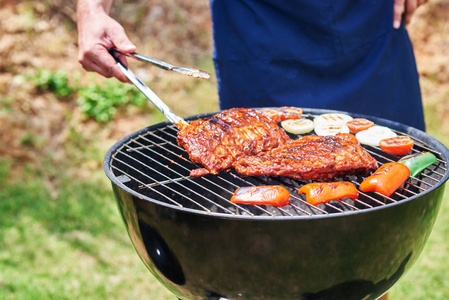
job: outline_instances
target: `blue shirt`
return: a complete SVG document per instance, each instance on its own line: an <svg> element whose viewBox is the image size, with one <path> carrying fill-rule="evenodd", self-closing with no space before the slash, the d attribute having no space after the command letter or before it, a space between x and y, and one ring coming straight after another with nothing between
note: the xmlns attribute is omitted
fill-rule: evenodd
<svg viewBox="0 0 449 300"><path fill-rule="evenodd" d="M305 108L318 108L333 109L385 118L424 130L424 120L419 81L412 46L405 28L393 29L393 0L211 0L214 42L214 62L217 74L220 108L247 107L294 106Z"/></svg>

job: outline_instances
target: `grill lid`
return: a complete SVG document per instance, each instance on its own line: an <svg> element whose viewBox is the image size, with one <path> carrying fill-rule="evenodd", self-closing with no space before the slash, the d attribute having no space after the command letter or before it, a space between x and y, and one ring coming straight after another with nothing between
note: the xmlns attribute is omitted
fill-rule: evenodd
<svg viewBox="0 0 449 300"><path fill-rule="evenodd" d="M352 115L356 117L364 117L373 121L377 124L390 127L399 135L409 135L414 141L413 154L428 150L438 158L438 162L428 167L417 178L410 178L389 198L373 192L366 193L360 192L358 199L354 201L349 199L336 200L316 206L308 204L304 194L300 195L296 192L302 185L311 181L300 181L278 176L254 176L242 177L233 170L215 175L207 175L200 177L189 177L190 170L202 167L191 162L185 150L176 143L176 135L178 130L174 125L167 123L158 124L141 130L123 139L110 149L104 160L104 168L111 181L134 196L177 209L188 210L194 213L205 213L220 216L244 218L295 218L325 216L360 212L390 205L406 200L411 200L440 186L448 179L447 164L449 150L437 140L418 130L398 123L378 118L360 115ZM291 195L290 205L279 208L267 205L254 205L234 204L229 200L238 187L254 185L276 185L282 185L288 189ZM379 165L400 159L398 157L387 154L377 147L364 146L367 151L378 161ZM336 111L304 109L303 117L313 119L316 115ZM356 176L351 176L338 179L350 181L358 188L364 178ZM188 120L207 117L213 114L206 114L188 118Z"/></svg>

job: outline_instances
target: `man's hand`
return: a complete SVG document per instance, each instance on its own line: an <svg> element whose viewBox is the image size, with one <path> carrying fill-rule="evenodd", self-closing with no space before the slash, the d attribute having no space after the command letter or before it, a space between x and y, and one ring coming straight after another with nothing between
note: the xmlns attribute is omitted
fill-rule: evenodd
<svg viewBox="0 0 449 300"><path fill-rule="evenodd" d="M77 10L78 19L77 23L78 29L78 37L79 49L78 60L86 71L96 72L108 78L115 77L123 82L129 82L117 65L115 59L109 54L108 50L115 47L122 53L132 53L137 49L130 41L127 36L123 27L108 15L109 7L104 5L98 5L102 1L79 0ZM119 56L120 61L126 65L126 60L124 55Z"/></svg>
<svg viewBox="0 0 449 300"><path fill-rule="evenodd" d="M394 0L394 8L393 27L397 29L400 27L402 19L403 14L404 16L404 21L405 25L408 25L410 21L413 14L418 7L427 2L427 0Z"/></svg>

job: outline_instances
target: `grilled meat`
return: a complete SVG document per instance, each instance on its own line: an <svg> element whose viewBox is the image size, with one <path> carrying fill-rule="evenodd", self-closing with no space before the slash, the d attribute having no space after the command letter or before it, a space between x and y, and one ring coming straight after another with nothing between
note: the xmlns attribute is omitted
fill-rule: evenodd
<svg viewBox="0 0 449 300"><path fill-rule="evenodd" d="M325 137L310 135L297 140L290 140L278 147L270 151L251 156L242 156L234 165L237 172L242 175L275 175L284 176L300 180L329 180L335 177L351 175L364 175L376 170L378 166L376 160L363 149L358 143L345 138L328 136Z"/></svg>
<svg viewBox="0 0 449 300"><path fill-rule="evenodd" d="M299 119L303 113L303 111L301 108L285 106L284 107L270 108L264 108L256 109L260 112L277 122L281 122L290 119Z"/></svg>
<svg viewBox="0 0 449 300"><path fill-rule="evenodd" d="M191 172L190 176L200 176L209 173L216 174L220 171L230 169L238 158L245 156L252 156L264 151L270 150L279 146L291 138L277 125L277 123L260 112L253 109L239 108L233 108L214 115L208 118L196 120L188 125L182 127L177 136L177 143L186 150L192 163L201 163L206 169L198 169Z"/></svg>

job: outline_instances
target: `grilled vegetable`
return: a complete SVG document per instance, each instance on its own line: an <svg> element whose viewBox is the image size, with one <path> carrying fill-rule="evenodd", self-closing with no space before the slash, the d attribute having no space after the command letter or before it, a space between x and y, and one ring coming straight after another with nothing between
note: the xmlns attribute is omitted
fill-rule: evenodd
<svg viewBox="0 0 449 300"><path fill-rule="evenodd" d="M396 155L404 155L410 152L413 147L414 143L412 139L410 137L406 136L396 136L398 137L394 137L381 140L379 143L380 148L385 152L389 154Z"/></svg>
<svg viewBox="0 0 449 300"><path fill-rule="evenodd" d="M349 129L346 125L342 124L327 124L323 123L325 124L319 124L315 126L315 133L319 136L333 136L337 134L345 133L349 133Z"/></svg>
<svg viewBox="0 0 449 300"><path fill-rule="evenodd" d="M435 155L429 152L421 152L421 153L404 157L398 161L398 162L407 166L411 174L411 177L415 177L419 174L426 168L432 164L437 162L437 159Z"/></svg>
<svg viewBox="0 0 449 300"><path fill-rule="evenodd" d="M302 134L307 133L313 130L315 126L313 121L308 119L290 119L281 122L281 125L284 129L286 131L293 134Z"/></svg>
<svg viewBox="0 0 449 300"><path fill-rule="evenodd" d="M361 144L364 144L372 146L379 146L380 141L387 138L396 137L397 135L390 129L386 127L382 126L375 126L371 127L366 130L361 131L356 134L356 138L358 139Z"/></svg>
<svg viewBox="0 0 449 300"><path fill-rule="evenodd" d="M405 181L410 176L410 172L408 168L403 164L395 162L391 162L383 165L374 173L363 181L360 186L359 189L364 192L368 192L371 191L376 192L388 197L396 191Z"/></svg>
<svg viewBox="0 0 449 300"><path fill-rule="evenodd" d="M329 113L327 114L323 114L318 116L314 118L314 122L317 127L317 125L326 124L341 124L346 125L347 122L353 119L352 117L346 114L338 113Z"/></svg>
<svg viewBox="0 0 449 300"><path fill-rule="evenodd" d="M349 198L354 200L358 198L359 193L356 187L352 183L348 182L313 182L315 183L310 183L303 186L298 190L299 194L305 193L306 195L307 202L313 205L317 205L323 203L333 200L344 198Z"/></svg>
<svg viewBox="0 0 449 300"><path fill-rule="evenodd" d="M281 186L275 185L270 186L259 186L241 187L237 189L231 198L231 202L235 203L250 204L270 205L278 207L284 206L288 204L290 200L290 195L287 189Z"/></svg>
<svg viewBox="0 0 449 300"><path fill-rule="evenodd" d="M351 132L356 133L360 132L361 131L366 130L371 127L374 126L374 122L371 121L364 118L356 118L352 120L351 120L345 124L347 125Z"/></svg>

